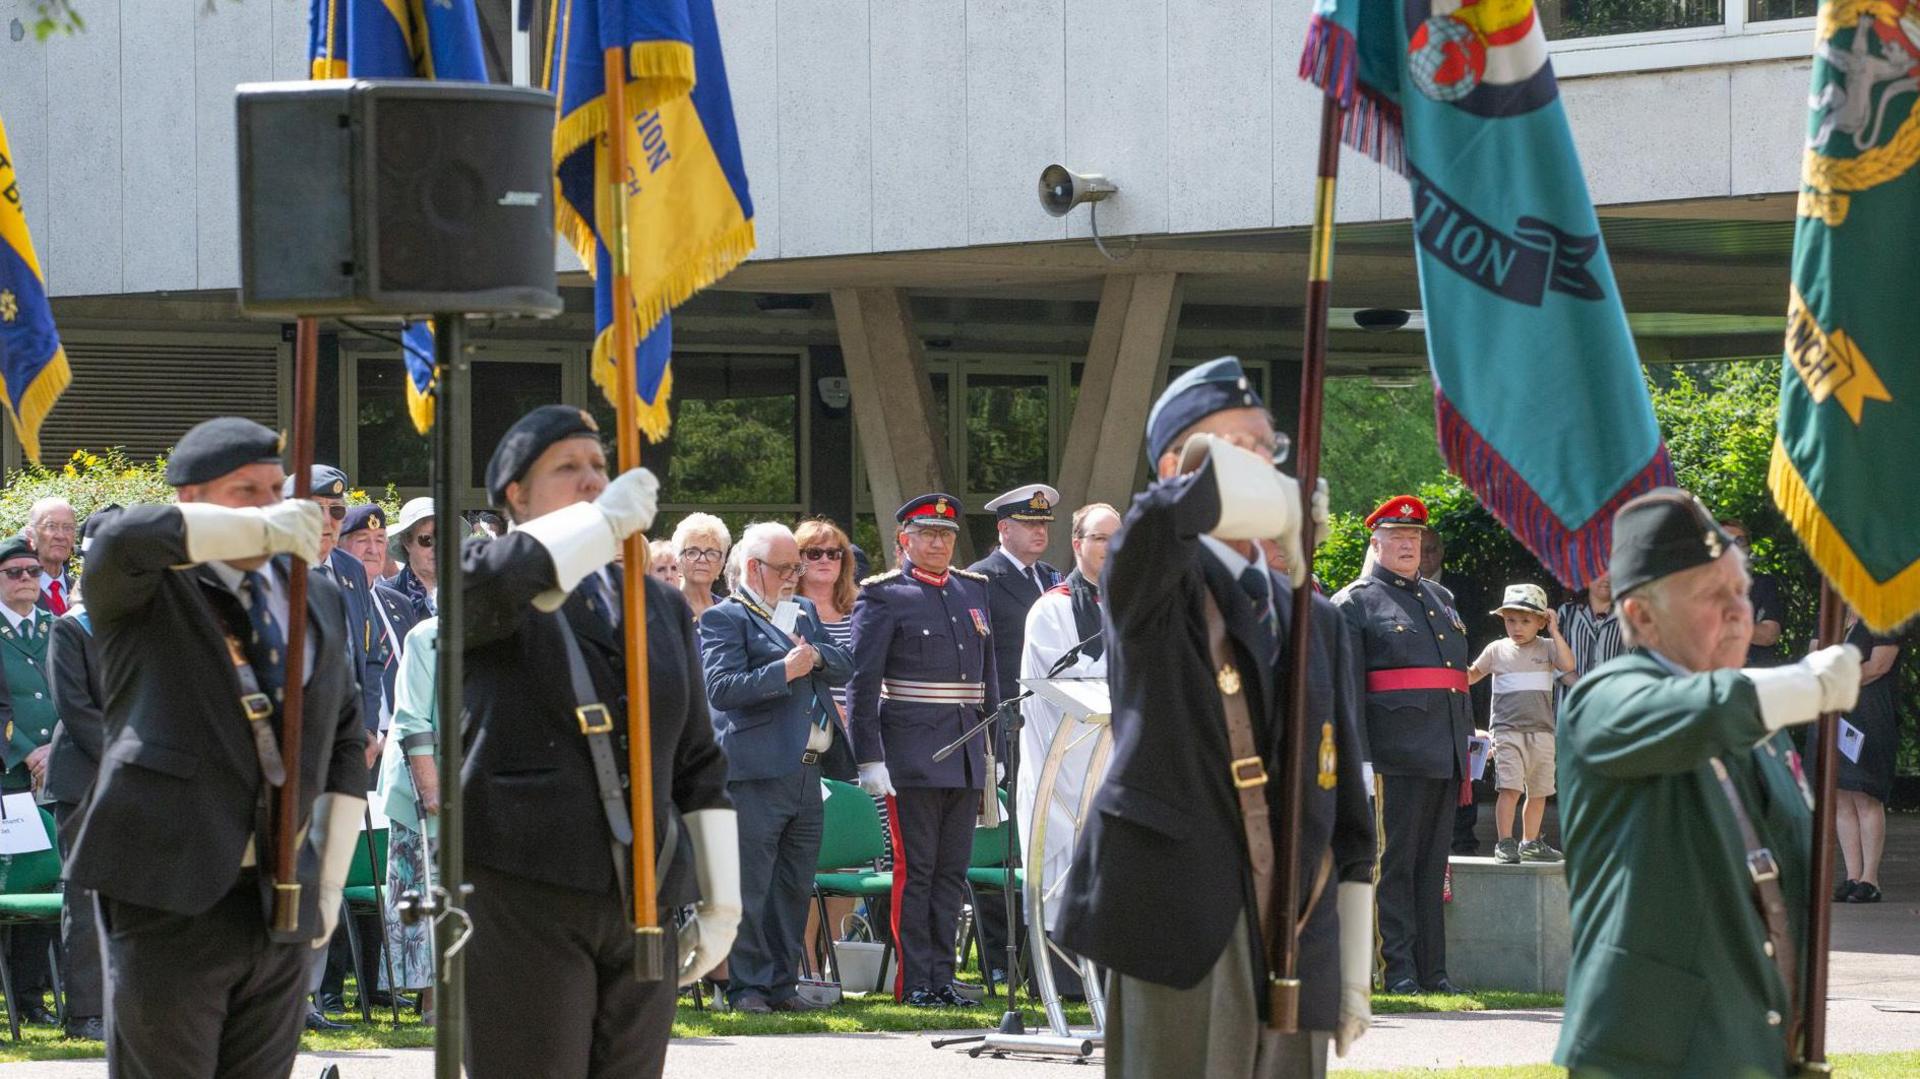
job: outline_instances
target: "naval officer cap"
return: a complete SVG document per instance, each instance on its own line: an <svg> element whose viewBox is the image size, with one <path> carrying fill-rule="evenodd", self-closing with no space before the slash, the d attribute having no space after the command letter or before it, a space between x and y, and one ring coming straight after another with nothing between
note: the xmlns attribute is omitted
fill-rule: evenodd
<svg viewBox="0 0 1920 1079"><path fill-rule="evenodd" d="M506 504L506 487L524 478L534 462L551 446L566 439L580 437L600 439L598 424L585 409L564 405L545 405L534 409L513 424L498 443L487 466L485 478L488 493L493 505L503 508Z"/></svg>
<svg viewBox="0 0 1920 1079"><path fill-rule="evenodd" d="M951 495L936 492L919 496L905 503L896 513L896 522L903 527L917 527L936 528L959 531L959 517L965 512L961 502Z"/></svg>
<svg viewBox="0 0 1920 1079"><path fill-rule="evenodd" d="M342 470L330 465L316 464L311 467L309 497L345 498L348 486L347 478ZM282 485L282 498L294 498L294 477L289 475Z"/></svg>
<svg viewBox="0 0 1920 1079"><path fill-rule="evenodd" d="M31 543L26 537L17 535L0 544L0 565L22 558L34 559L37 565L38 557Z"/></svg>
<svg viewBox="0 0 1920 1079"><path fill-rule="evenodd" d="M996 520L1014 520L1030 522L1050 522L1054 520L1053 508L1059 501L1059 492L1046 484L1031 484L1008 491L985 504L984 509L996 512Z"/></svg>
<svg viewBox="0 0 1920 1079"><path fill-rule="evenodd" d="M1226 356L1198 365L1170 382L1153 406L1148 416L1146 442L1149 462L1156 462L1171 448L1175 438L1190 427L1215 413L1240 408L1264 408L1263 402L1236 356Z"/></svg>
<svg viewBox="0 0 1920 1079"><path fill-rule="evenodd" d="M198 424L181 437L167 461L164 481L176 488L206 483L246 466L261 463L279 463L284 446L283 436L251 420L239 417L217 417Z"/></svg>
<svg viewBox="0 0 1920 1079"><path fill-rule="evenodd" d="M340 532L342 538L362 531L386 527L385 511L377 504L369 503L351 508L344 519Z"/></svg>
<svg viewBox="0 0 1920 1079"><path fill-rule="evenodd" d="M1613 523L1610 569L1615 596L1621 596L1666 576L1716 561L1735 546L1733 538L1723 529L1696 496L1679 488L1661 487L1636 497L1617 510Z"/></svg>

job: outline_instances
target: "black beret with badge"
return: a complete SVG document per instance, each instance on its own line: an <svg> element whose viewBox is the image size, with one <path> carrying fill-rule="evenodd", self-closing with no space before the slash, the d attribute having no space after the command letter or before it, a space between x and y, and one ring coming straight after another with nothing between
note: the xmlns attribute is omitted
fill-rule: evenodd
<svg viewBox="0 0 1920 1079"><path fill-rule="evenodd" d="M340 533L341 538L370 529L386 528L386 521L384 510L377 504L369 503L351 508L343 521Z"/></svg>
<svg viewBox="0 0 1920 1079"><path fill-rule="evenodd" d="M1216 413L1237 408L1263 408L1264 404L1236 356L1225 356L1190 369L1169 383L1151 409L1147 422L1146 446L1149 462L1156 462L1170 449L1175 438L1193 425Z"/></svg>
<svg viewBox="0 0 1920 1079"><path fill-rule="evenodd" d="M180 440L166 462L165 481L175 488L210 482L247 465L262 463L279 463L284 449L284 436L246 418L229 416L210 419L192 427Z"/></svg>
<svg viewBox="0 0 1920 1079"><path fill-rule="evenodd" d="M522 479L535 461L551 446L565 439L577 437L600 438L598 424L585 409L564 405L546 405L536 408L514 423L503 436L493 452L486 469L485 480L489 497L495 506L505 507L507 486Z"/></svg>
<svg viewBox="0 0 1920 1079"><path fill-rule="evenodd" d="M1715 561L1735 545L1732 536L1725 532L1696 496L1679 488L1660 487L1636 497L1617 510L1613 522L1610 572L1615 596L1624 596L1638 587L1676 573Z"/></svg>

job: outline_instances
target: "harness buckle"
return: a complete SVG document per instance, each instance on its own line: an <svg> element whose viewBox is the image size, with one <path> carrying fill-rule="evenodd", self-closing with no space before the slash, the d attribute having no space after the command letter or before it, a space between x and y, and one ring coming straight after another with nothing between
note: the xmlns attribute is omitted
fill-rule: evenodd
<svg viewBox="0 0 1920 1079"><path fill-rule="evenodd" d="M1232 761L1230 767L1234 786L1238 789L1246 789L1263 785L1269 781L1269 775L1265 769L1263 759L1257 756L1250 756ZM1248 773L1247 769L1252 769L1252 774Z"/></svg>
<svg viewBox="0 0 1920 1079"><path fill-rule="evenodd" d="M575 711L582 733L586 735L607 734L612 730L613 724L610 712L603 703L593 703L577 707Z"/></svg>

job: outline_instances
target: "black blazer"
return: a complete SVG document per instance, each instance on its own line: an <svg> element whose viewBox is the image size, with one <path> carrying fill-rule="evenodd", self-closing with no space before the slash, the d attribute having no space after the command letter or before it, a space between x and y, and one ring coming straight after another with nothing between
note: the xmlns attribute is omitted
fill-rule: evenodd
<svg viewBox="0 0 1920 1079"><path fill-rule="evenodd" d="M1217 523L1221 505L1209 465L1186 477L1157 483L1137 497L1111 549L1103 592L1114 745L1110 767L1077 847L1063 895L1058 937L1067 948L1123 973L1162 985L1191 988L1210 970L1253 898L1242 819L1230 774L1231 755L1206 637L1203 594L1211 593L1223 612L1270 781L1268 791L1275 845L1289 827L1279 781L1292 594L1285 581L1269 573L1282 623L1276 664L1249 599L1197 537ZM1301 936L1302 1028L1331 1030L1337 1017L1339 977L1335 883L1370 880L1375 840L1359 749L1358 704L1350 692L1352 660L1337 612L1319 597L1314 598L1300 862L1303 904L1323 857L1332 852L1332 872ZM1322 731L1331 736L1336 757L1332 790L1319 784Z"/></svg>
<svg viewBox="0 0 1920 1079"><path fill-rule="evenodd" d="M1367 672L1409 668L1435 668L1465 671L1472 660L1463 623L1446 588L1421 578L1403 578L1380 566L1336 592L1332 600L1343 616L1356 658L1355 689L1364 702L1364 720L1369 758L1379 774L1456 780L1468 772L1473 712L1470 694L1446 689L1400 689L1377 692L1366 691Z"/></svg>
<svg viewBox="0 0 1920 1079"><path fill-rule="evenodd" d="M598 798L590 751L577 719L562 632L574 633L595 689L615 716L614 753L624 776L628 759L624 643L577 592L567 597L558 617L535 610L533 599L558 587L550 554L532 535L515 531L499 539L473 538L463 548L465 643L464 783L467 858L500 872L556 886L603 894L615 888L612 837ZM677 814L727 806L725 760L714 741L690 609L677 591L645 575L657 850L662 850L667 827L681 828ZM664 909L695 900L690 844L683 831L659 895Z"/></svg>
<svg viewBox="0 0 1920 1079"><path fill-rule="evenodd" d="M50 633L48 657L49 681L54 707L59 718L52 737L45 782L46 794L57 804L80 806L91 788L100 765L104 739L103 701L97 644L77 608L71 608L68 614L55 620Z"/></svg>
<svg viewBox="0 0 1920 1079"><path fill-rule="evenodd" d="M1031 578L1019 573L1011 558L997 549L969 567L968 571L984 575L988 579L989 615L997 676L997 696L988 703L990 707L1018 695L1022 690L1019 681L1027 615L1044 590L1035 586ZM1043 561L1034 565L1049 589L1064 579L1055 568Z"/></svg>
<svg viewBox="0 0 1920 1079"><path fill-rule="evenodd" d="M71 881L116 899L188 915L203 913L236 885L248 838L265 825L255 814L263 782L217 606L234 619L246 619L238 601L212 580L212 570L190 564L180 512L173 506L146 505L121 510L96 533L88 560L87 604L99 652L105 731L101 768L65 872ZM363 798L369 789L357 681L348 667L344 602L338 589L318 574L308 574L308 616L314 660L306 691L298 802L305 816L323 791ZM301 931L274 939L305 940L317 934L317 864L310 844L300 858L300 879L306 884ZM273 864L269 842L257 850L263 867ZM261 873L262 902L268 901L269 874Z"/></svg>

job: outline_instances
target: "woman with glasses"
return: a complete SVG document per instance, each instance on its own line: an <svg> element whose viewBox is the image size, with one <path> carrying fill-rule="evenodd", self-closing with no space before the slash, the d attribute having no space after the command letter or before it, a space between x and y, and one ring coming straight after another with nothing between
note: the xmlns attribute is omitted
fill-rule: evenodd
<svg viewBox="0 0 1920 1079"><path fill-rule="evenodd" d="M389 551L402 567L392 585L412 598L418 616L423 619L436 613L435 591L437 583L435 507L432 498L421 497L410 500L402 506L398 520L390 532Z"/></svg>
<svg viewBox="0 0 1920 1079"><path fill-rule="evenodd" d="M727 554L732 545L730 532L724 522L711 514L696 512L681 519L673 534L672 543L681 576L680 589L690 606L695 619L715 604L714 583L722 572Z"/></svg>

